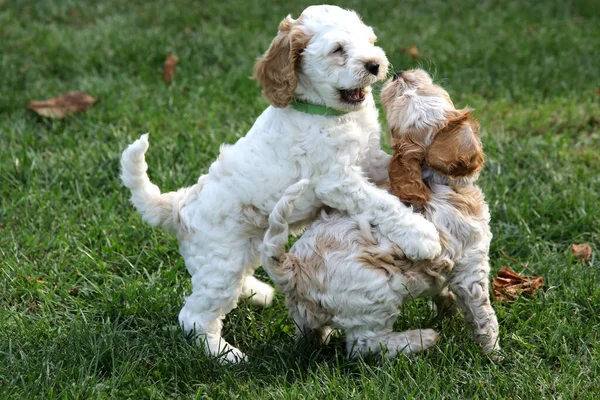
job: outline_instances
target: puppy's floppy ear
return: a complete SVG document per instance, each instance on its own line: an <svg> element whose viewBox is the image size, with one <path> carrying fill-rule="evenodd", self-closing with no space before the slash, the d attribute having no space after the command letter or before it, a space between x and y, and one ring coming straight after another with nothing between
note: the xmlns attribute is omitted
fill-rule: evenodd
<svg viewBox="0 0 600 400"><path fill-rule="evenodd" d="M425 157L425 150L424 146L408 136L401 137L393 132L393 137L400 137L394 140L393 147L394 154L388 167L389 179L392 193L404 202L411 204L423 204L430 200L431 196L430 188L423 182L421 165Z"/></svg>
<svg viewBox="0 0 600 400"><path fill-rule="evenodd" d="M289 14L285 19L280 22L278 35L273 40L269 48L263 56L258 59L254 67L254 78L258 80L263 87L263 95L274 107L285 107L291 102L297 85L296 66L302 51L308 44L310 38L299 23L300 19L294 21Z"/></svg>
<svg viewBox="0 0 600 400"><path fill-rule="evenodd" d="M426 153L426 163L433 169L449 177L463 177L472 175L480 171L484 165L484 155L481 143L478 136L479 124L471 116L472 110L467 109L452 112L446 126L436 133Z"/></svg>

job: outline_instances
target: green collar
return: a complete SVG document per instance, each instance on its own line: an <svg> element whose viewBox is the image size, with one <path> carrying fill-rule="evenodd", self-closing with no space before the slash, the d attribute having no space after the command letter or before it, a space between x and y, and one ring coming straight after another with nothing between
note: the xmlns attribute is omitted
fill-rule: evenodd
<svg viewBox="0 0 600 400"><path fill-rule="evenodd" d="M349 113L349 111L342 111L338 110L325 106L315 104L294 98L290 104L295 110L309 114L313 115L332 116L341 116Z"/></svg>

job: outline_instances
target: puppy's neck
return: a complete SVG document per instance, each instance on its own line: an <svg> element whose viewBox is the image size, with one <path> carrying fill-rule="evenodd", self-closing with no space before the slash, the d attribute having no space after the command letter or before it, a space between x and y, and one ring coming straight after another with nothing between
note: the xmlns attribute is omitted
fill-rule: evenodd
<svg viewBox="0 0 600 400"><path fill-rule="evenodd" d="M295 97L304 101L315 104L319 105L326 106L325 101L315 88L311 81L307 79L300 73L298 76L298 82L297 86L295 90Z"/></svg>

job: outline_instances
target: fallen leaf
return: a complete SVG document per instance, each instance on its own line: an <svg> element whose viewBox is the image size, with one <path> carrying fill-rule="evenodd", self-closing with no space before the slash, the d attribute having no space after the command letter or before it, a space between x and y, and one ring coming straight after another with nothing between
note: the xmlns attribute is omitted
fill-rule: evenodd
<svg viewBox="0 0 600 400"><path fill-rule="evenodd" d="M592 249L590 245L585 243L583 244L576 244L574 242L571 246L573 256L586 262L589 262L592 256Z"/></svg>
<svg viewBox="0 0 600 400"><path fill-rule="evenodd" d="M596 94L599 95L600 95L600 89L599 87L596 91Z"/></svg>
<svg viewBox="0 0 600 400"><path fill-rule="evenodd" d="M86 112L91 106L95 104L98 100L86 93L82 92L69 92L57 97L41 101L31 101L27 107L35 112L39 115L45 117L62 119L66 118L69 114L77 112Z"/></svg>
<svg viewBox="0 0 600 400"><path fill-rule="evenodd" d="M22 66L19 70L20 73L24 73L28 70L28 66L27 65L23 65L25 66Z"/></svg>
<svg viewBox="0 0 600 400"><path fill-rule="evenodd" d="M544 284L544 280L543 277L537 276L522 276L511 270L509 267L504 266L498 271L498 276L493 278L493 290L495 299L500 301L507 302L515 299L519 296L525 294L529 294L533 295L539 289L543 288Z"/></svg>
<svg viewBox="0 0 600 400"><path fill-rule="evenodd" d="M163 75L164 81L166 84L170 84L173 78L174 78L176 65L179 61L179 57L178 57L174 55L169 55L166 60L164 64Z"/></svg>
<svg viewBox="0 0 600 400"><path fill-rule="evenodd" d="M409 56L413 59L418 59L419 57L419 52L418 48L414 45L411 45L406 51Z"/></svg>
<svg viewBox="0 0 600 400"><path fill-rule="evenodd" d="M34 281L43 284L47 282L40 277L36 278L29 276L26 278L30 281Z"/></svg>
<svg viewBox="0 0 600 400"><path fill-rule="evenodd" d="M184 29L185 36L186 34L188 37L192 37L194 32L193 31L191 27L187 26Z"/></svg>

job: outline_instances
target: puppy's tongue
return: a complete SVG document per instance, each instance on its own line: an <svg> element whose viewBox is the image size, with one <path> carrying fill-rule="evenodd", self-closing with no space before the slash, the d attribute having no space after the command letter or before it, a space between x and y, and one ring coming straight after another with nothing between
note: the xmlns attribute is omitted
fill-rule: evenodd
<svg viewBox="0 0 600 400"><path fill-rule="evenodd" d="M351 89L347 91L348 95L348 99L351 101L357 102L363 100L364 96L364 93L362 89Z"/></svg>

